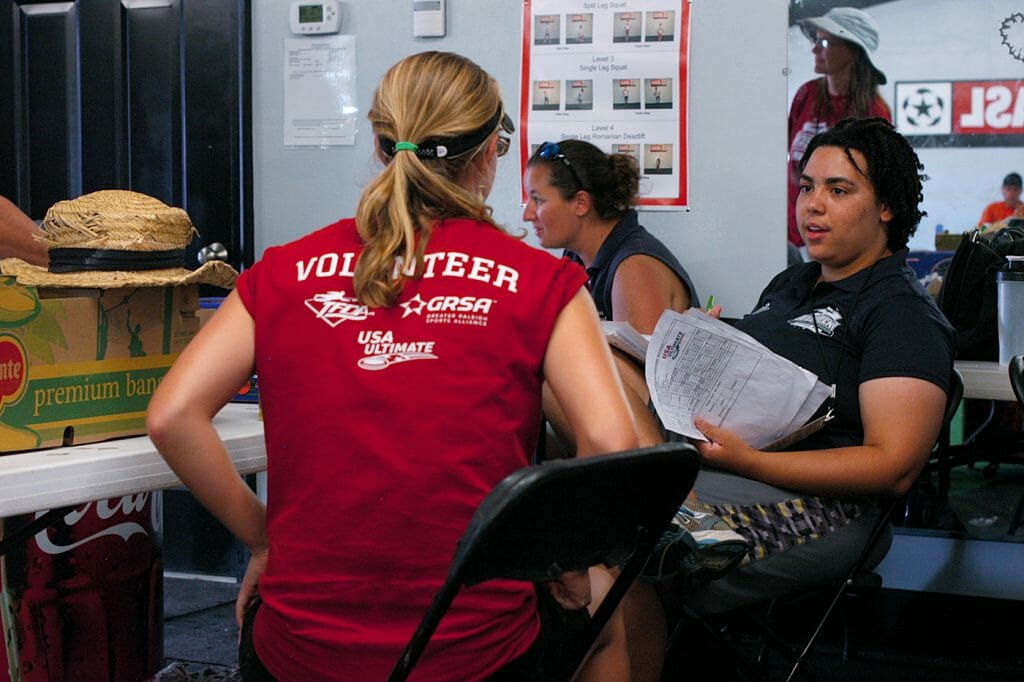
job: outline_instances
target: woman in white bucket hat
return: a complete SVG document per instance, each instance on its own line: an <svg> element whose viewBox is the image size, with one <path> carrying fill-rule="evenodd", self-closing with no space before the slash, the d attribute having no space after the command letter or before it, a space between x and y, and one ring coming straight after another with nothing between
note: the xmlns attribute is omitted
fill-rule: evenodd
<svg viewBox="0 0 1024 682"><path fill-rule="evenodd" d="M794 208L799 186L799 164L808 143L814 135L830 128L842 118L880 117L892 121L891 110L879 93L878 86L886 83L886 77L879 67L875 55L879 42L879 29L874 19L863 11L849 7L834 7L822 16L799 20L799 27L812 43L815 72L822 76L802 85L794 97L789 114L789 199L787 211L789 241L797 247L804 245L797 228Z"/></svg>

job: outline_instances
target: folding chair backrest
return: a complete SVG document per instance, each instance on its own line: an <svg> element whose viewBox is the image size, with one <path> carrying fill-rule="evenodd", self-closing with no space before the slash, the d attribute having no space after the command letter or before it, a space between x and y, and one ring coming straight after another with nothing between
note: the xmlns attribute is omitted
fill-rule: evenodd
<svg viewBox="0 0 1024 682"><path fill-rule="evenodd" d="M557 579L562 573L604 563L622 565L620 575L589 624L587 647L593 641L634 578L638 575L654 546L691 489L699 467L699 455L689 443L672 443L620 453L570 460L556 460L522 469L506 477L481 503L457 547L447 579L400 658L390 680L405 680L461 586L498 578L538 582Z"/></svg>
<svg viewBox="0 0 1024 682"><path fill-rule="evenodd" d="M963 397L964 387L962 375L955 368L950 378L950 385L947 394L947 401L946 408L943 419L943 425L947 427L953 419L959 407Z"/></svg>
<svg viewBox="0 0 1024 682"><path fill-rule="evenodd" d="M1018 355L1011 358L1009 363L1008 370L1011 387L1019 403L1024 406L1024 355Z"/></svg>

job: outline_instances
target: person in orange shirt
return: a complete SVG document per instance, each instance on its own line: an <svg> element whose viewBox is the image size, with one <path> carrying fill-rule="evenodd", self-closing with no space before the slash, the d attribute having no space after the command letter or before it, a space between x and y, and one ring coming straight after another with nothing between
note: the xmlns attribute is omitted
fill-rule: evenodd
<svg viewBox="0 0 1024 682"><path fill-rule="evenodd" d="M1002 186L1003 201L994 202L985 207L978 225L979 227L992 225L1012 216L1016 210L1022 207L1021 195L1022 191L1022 180L1021 175L1015 172L1011 172L1004 178Z"/></svg>

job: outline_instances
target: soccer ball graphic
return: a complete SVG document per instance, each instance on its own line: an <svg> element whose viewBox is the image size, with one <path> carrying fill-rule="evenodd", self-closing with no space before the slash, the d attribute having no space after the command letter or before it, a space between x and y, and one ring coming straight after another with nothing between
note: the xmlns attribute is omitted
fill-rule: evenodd
<svg viewBox="0 0 1024 682"><path fill-rule="evenodd" d="M930 89L925 86L914 90L911 94L904 98L900 105L906 121L911 125L920 128L933 127L943 119L945 107L945 103L943 99Z"/></svg>

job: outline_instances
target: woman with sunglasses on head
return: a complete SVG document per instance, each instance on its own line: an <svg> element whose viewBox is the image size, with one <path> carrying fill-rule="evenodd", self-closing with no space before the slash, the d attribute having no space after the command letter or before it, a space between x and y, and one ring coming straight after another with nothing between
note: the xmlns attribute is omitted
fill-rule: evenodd
<svg viewBox="0 0 1024 682"><path fill-rule="evenodd" d="M603 320L627 322L641 334L651 334L664 309L680 312L700 304L695 287L686 271L666 246L639 224L637 213L633 208L639 189L639 172L635 158L627 154L606 154L591 143L574 140L543 143L529 159L523 177L528 199L522 219L532 222L541 247L564 250L565 255L586 268L591 295ZM575 437L556 400L546 391L545 412L559 437L556 446L567 455L573 453ZM645 382L627 368L630 360L616 354L616 360L622 367L628 397L634 410L646 405L649 397ZM662 436L660 429L640 431L641 445L659 442Z"/></svg>
<svg viewBox="0 0 1024 682"><path fill-rule="evenodd" d="M530 463L540 428L541 383L546 381L569 413L584 455L636 447L634 426L580 268L512 238L494 223L485 201L512 128L494 80L475 63L454 53L428 52L405 58L384 74L369 112L382 169L363 192L355 215L264 254L176 362L150 403L149 434L173 469L195 494L253 553L235 609L241 626L240 663L246 680L380 680L386 678L446 576L453 550L479 503L506 475ZM416 667L416 676L432 680L526 680L543 671L561 676L559 652L574 648L573 625L611 582L605 570L565 574L545 591L520 582L490 581L461 590ZM265 509L236 474L210 421L254 371L259 375L267 445L268 495ZM604 630L579 680L629 680L622 619L617 615ZM573 612L556 610L552 599Z"/></svg>
<svg viewBox="0 0 1024 682"><path fill-rule="evenodd" d="M799 21L800 29L811 42L814 56L814 71L822 76L802 85L794 97L789 114L789 167L788 240L796 247L805 246L797 226L795 206L799 188L799 166L811 138L845 118L879 117L892 121L890 109L879 93L879 87L887 82L886 76L878 67L874 55L879 43L879 31L876 21L864 11L850 7L835 7L821 16Z"/></svg>
<svg viewBox="0 0 1024 682"><path fill-rule="evenodd" d="M522 219L532 222L541 247L565 250L566 256L587 268L591 293L602 319L628 322L641 333L650 334L664 309L682 311L700 303L689 275L668 248L639 224L637 214L633 208L639 188L639 171L634 157L627 154L606 154L591 143L574 140L543 143L528 161L524 176L527 202Z"/></svg>

